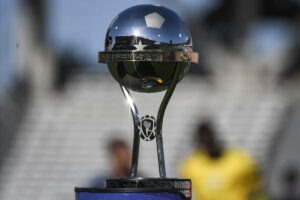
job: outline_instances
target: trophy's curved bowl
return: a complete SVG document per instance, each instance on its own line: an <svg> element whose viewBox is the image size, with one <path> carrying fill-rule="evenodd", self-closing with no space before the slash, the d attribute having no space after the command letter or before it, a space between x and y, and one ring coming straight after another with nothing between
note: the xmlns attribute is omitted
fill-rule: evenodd
<svg viewBox="0 0 300 200"><path fill-rule="evenodd" d="M107 63L109 69L114 78L122 85L135 91L140 92L157 92L165 90L169 86L173 79L175 72L176 66L178 66L180 71L179 74L180 74L177 80L178 83L184 76L187 73L191 63L183 62L161 62L141 61L143 62L135 61L128 61L118 62L114 61Z"/></svg>

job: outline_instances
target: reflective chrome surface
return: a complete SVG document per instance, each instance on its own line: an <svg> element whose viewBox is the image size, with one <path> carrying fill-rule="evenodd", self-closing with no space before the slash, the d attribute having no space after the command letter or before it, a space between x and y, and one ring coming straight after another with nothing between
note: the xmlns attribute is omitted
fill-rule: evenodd
<svg viewBox="0 0 300 200"><path fill-rule="evenodd" d="M165 51L183 50L184 51L192 52L192 39L188 28L182 18L173 11L163 6L149 5L138 5L125 10L115 17L108 29L105 44L105 51L118 50L134 50L138 51L158 49Z"/></svg>
<svg viewBox="0 0 300 200"><path fill-rule="evenodd" d="M137 107L130 93L130 91L123 86L121 86L121 89L125 97L127 102L130 107L132 116L133 117L134 127L134 138L133 143L132 158L130 174L131 177L135 177L137 176L138 160L139 155L140 139L138 129L138 124L140 123L140 119Z"/></svg>
<svg viewBox="0 0 300 200"><path fill-rule="evenodd" d="M173 79L173 76L175 72L175 67L179 64L181 74L178 79L177 82L181 80L187 72L191 63L171 62L131 62L133 61L118 62L108 62L109 69L114 78L122 85L132 90L140 92L157 92L165 90L169 85Z"/></svg>
<svg viewBox="0 0 300 200"><path fill-rule="evenodd" d="M139 5L127 9L120 13L112 22L108 29L105 44L105 52L99 52L98 62L106 63L112 75L119 84L126 99L130 106L132 115L134 122L134 137L131 172L131 177L135 177L137 173L140 139L137 130L140 119L137 108L130 94L129 89L140 92L157 92L167 90L158 111L156 121L157 127L156 134L157 152L160 178L166 178L165 160L164 155L162 132L163 119L166 108L177 84L184 76L187 72L190 66L191 62L198 62L198 54L192 51L192 40L188 28L182 19L174 12L166 7L153 5Z"/></svg>
<svg viewBox="0 0 300 200"><path fill-rule="evenodd" d="M140 5L129 8L125 10L115 17L108 29L105 44L105 52L99 52L99 62L106 62L111 73L116 80L122 85L129 89L140 92L157 92L165 90L170 83L175 72L175 67L179 64L181 74L177 82L181 80L187 72L192 61L194 62L198 60L197 53L192 53L192 41L190 33L183 19L174 12L166 7L153 5Z"/></svg>

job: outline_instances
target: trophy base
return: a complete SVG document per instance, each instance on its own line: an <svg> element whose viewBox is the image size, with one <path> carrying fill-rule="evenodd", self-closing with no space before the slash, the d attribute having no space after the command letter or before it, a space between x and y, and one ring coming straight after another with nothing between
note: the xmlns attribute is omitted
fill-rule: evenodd
<svg viewBox="0 0 300 200"><path fill-rule="evenodd" d="M191 179L184 179L168 178L164 179L160 178L125 178L123 179L110 179L106 180L106 188L102 189L98 188L75 188L76 196L76 200L100 200L104 199L111 200L130 200L134 199L145 200L153 199L158 200L191 200Z"/></svg>
<svg viewBox="0 0 300 200"><path fill-rule="evenodd" d="M189 179L166 178L165 178L126 178L122 179L110 179L106 180L106 188L133 188L154 189L173 189L178 191L183 194L186 198L191 198L191 180Z"/></svg>

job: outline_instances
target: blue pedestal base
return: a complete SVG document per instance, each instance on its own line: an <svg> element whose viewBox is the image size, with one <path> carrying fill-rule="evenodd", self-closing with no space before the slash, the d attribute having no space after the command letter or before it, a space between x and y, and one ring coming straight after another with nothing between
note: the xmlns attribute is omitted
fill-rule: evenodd
<svg viewBox="0 0 300 200"><path fill-rule="evenodd" d="M136 179L111 179L106 181L106 188L102 189L98 188L75 188L76 200L191 200L191 181L188 179L157 179L153 178L149 179L144 179L138 178Z"/></svg>
<svg viewBox="0 0 300 200"><path fill-rule="evenodd" d="M182 200L187 199L181 194L175 190L167 190L169 189L161 190L147 190L143 189L129 190L124 189L120 190L105 189L87 188L77 188L75 189L76 195L76 200Z"/></svg>

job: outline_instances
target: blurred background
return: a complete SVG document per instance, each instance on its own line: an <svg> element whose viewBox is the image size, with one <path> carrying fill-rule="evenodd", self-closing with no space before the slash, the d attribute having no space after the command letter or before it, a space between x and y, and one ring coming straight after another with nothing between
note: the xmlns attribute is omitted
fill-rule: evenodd
<svg viewBox="0 0 300 200"><path fill-rule="evenodd" d="M188 75L177 87L166 112L163 132L166 158L167 176L178 177L180 163L194 149L193 135L197 126L202 119L210 118L216 126L220 139L225 146L241 148L256 160L264 181L264 190L269 199L280 199L291 183L297 192L300 188L297 184L300 162L299 150L300 134L300 72L300 0L294 0L152 0L125 0L111 1L97 0L83 1L61 0L0 0L0 199L6 200L15 199L61 200L74 199L74 186L87 186L92 179L100 174L108 174L110 170L110 157L107 151L107 145L112 138L118 138L132 145L133 133L132 117L117 82L113 80L105 65L97 64L97 52L103 50L106 31L112 19L124 9L137 4L159 4L171 8L183 17L190 27L195 51L199 52L200 63L192 66ZM139 170L143 176L158 177L155 142L142 142L140 153ZM148 109L155 114L161 99L159 95L142 95L137 94L137 104L143 116Z"/></svg>

